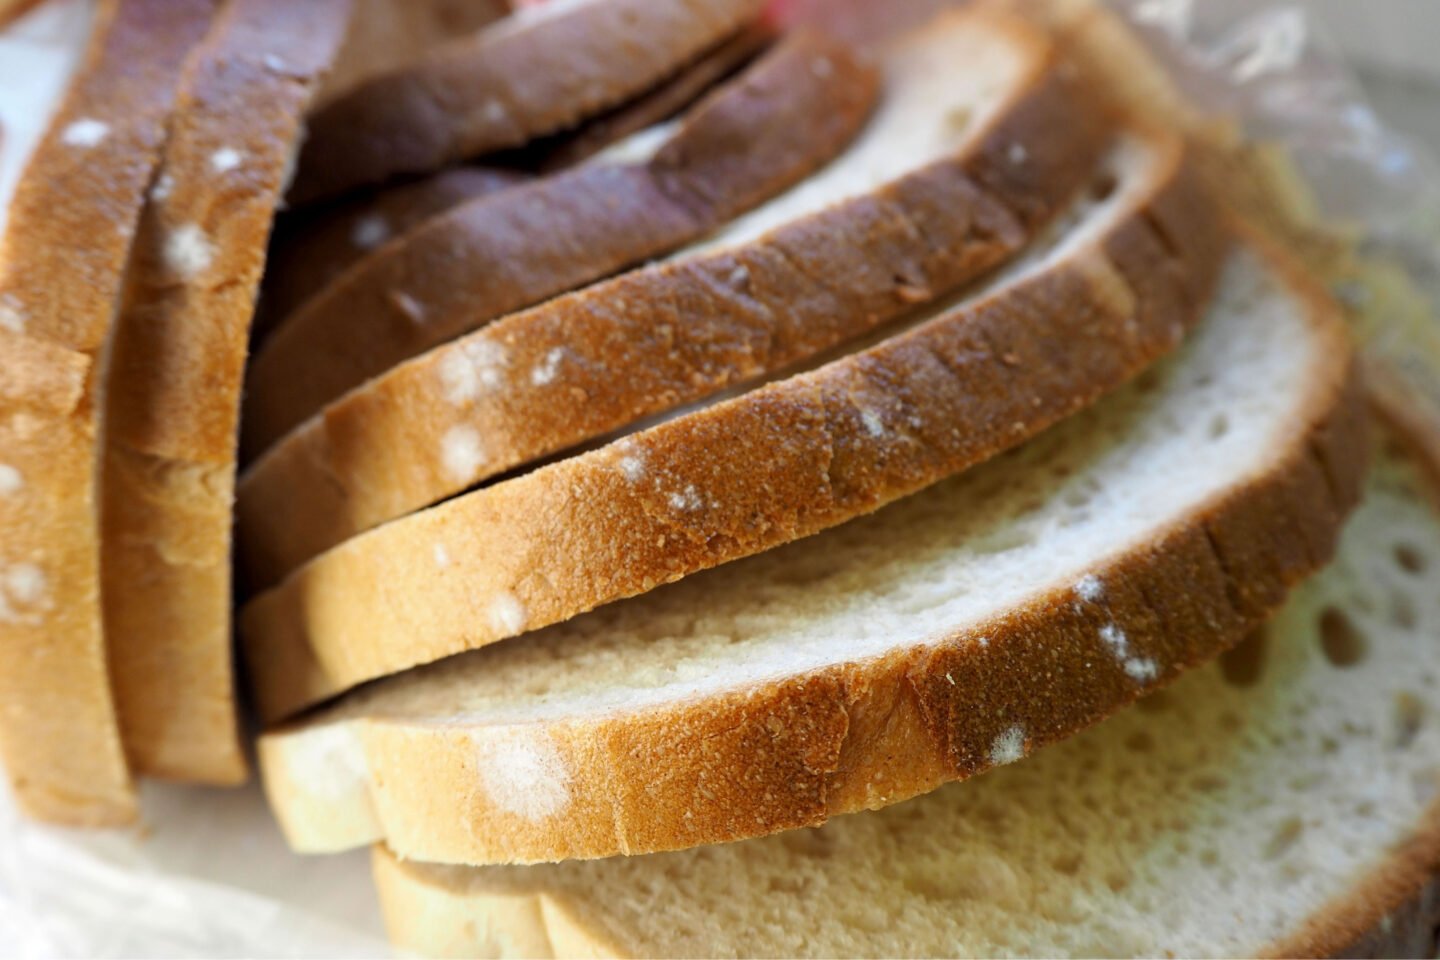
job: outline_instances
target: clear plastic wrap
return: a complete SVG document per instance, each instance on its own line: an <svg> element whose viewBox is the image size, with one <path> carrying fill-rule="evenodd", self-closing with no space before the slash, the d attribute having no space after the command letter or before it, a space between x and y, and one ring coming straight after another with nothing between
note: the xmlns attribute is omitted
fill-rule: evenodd
<svg viewBox="0 0 1440 960"><path fill-rule="evenodd" d="M232 792L147 783L144 789L145 828L132 832L88 833L52 829L22 821L0 790L0 954L25 957L226 956L387 956L365 852L303 859L287 851L256 786ZM1432 364L1440 352L1440 332L1429 307L1440 295L1440 171L1423 149L1377 120L1333 46L1326 42L1300 5L1248 0L1110 0L1138 26L1204 111L1232 115L1256 141L1274 141L1286 147L1313 195L1316 215L1347 228L1372 266L1342 285L1341 296L1365 302L1367 350L1402 371L1411 391L1440 413L1440 381ZM82 44L89 16L84 0L57 0L0 36L0 218L16 176ZM868 37L902 23L942 0L794 0L783 7L788 19L843 19L850 33Z"/></svg>

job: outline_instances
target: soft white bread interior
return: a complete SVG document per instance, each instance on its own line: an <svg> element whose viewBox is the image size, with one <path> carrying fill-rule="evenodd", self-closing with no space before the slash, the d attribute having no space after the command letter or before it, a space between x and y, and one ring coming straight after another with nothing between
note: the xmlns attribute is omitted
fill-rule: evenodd
<svg viewBox="0 0 1440 960"><path fill-rule="evenodd" d="M1419 890L1440 857L1440 720L1435 638L1440 629L1440 597L1431 586L1440 560L1440 522L1421 471L1404 451L1391 451L1378 464L1333 566L1299 590L1275 621L1223 658L1081 736L1016 765L884 811L842 818L816 830L664 855L526 868L456 868L403 862L377 848L375 866L387 922L397 946L431 956L1278 956L1353 955L1366 932L1396 932L1405 924L1390 915ZM1433 955L1434 935L1428 924L1389 945L1396 956Z"/></svg>
<svg viewBox="0 0 1440 960"><path fill-rule="evenodd" d="M403 856L443 862L520 862L673 849L818 823L837 813L884 806L1025 754L1087 725L1236 641L1282 602L1287 588L1327 560L1341 519L1354 500L1364 463L1344 335L1325 300L1272 255L1246 249L1233 257L1210 315L1178 357L1007 457L816 537L711 571L551 629L363 687L328 709L262 737L260 755L268 793L293 846L327 851L384 839ZM436 544L434 576L446 577L444 544Z"/></svg>

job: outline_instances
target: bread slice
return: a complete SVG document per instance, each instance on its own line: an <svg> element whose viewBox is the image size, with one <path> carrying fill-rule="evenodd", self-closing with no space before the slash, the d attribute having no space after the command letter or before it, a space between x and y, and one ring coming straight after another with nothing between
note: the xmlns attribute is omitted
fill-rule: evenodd
<svg viewBox="0 0 1440 960"><path fill-rule="evenodd" d="M133 820L136 810L108 681L100 602L98 482L108 347L132 237L158 156L185 57L209 24L213 4L205 0L114 0L101 5L85 61L50 128L28 163L14 196L0 253L0 482L0 723L0 748L20 807L31 816L71 824L109 824Z"/></svg>
<svg viewBox="0 0 1440 960"><path fill-rule="evenodd" d="M249 331L272 218L301 136L306 107L343 41L353 11L349 0L230 0L188 68L163 162L137 237L124 304L115 333L106 415L102 566L105 625L114 690L128 756L136 772L174 779L226 784L243 781L248 767L239 741L231 660L231 541L239 402Z"/></svg>
<svg viewBox="0 0 1440 960"><path fill-rule="evenodd" d="M994 281L990 289L919 313L910 330L839 360L370 531L323 554L246 608L243 617L244 642L262 715L272 720L365 680L543 626L706 568L766 550L871 511L1014 446L1115 388L1175 346L1200 314L1223 250L1219 222L1187 177L1183 146L1172 137L1125 136L1093 175L1110 192L1094 203L1088 195L1057 230L1058 241ZM432 574L437 543L446 550L446 573Z"/></svg>
<svg viewBox="0 0 1440 960"><path fill-rule="evenodd" d="M268 256L262 296L253 336L259 344L281 323L350 268L384 244L469 201L530 181L526 172L496 167L475 166L453 168L420 180L397 185L329 205L304 208L278 220Z"/></svg>
<svg viewBox="0 0 1440 960"><path fill-rule="evenodd" d="M798 182L842 150L863 126L877 98L877 76L844 47L815 34L794 34L740 75L705 98L675 128L663 127L627 142L628 149L517 189L486 197L450 211L364 259L282 325L255 357L250 371L245 424L245 449L257 454L337 396L404 360L500 316L688 243Z"/></svg>
<svg viewBox="0 0 1440 960"><path fill-rule="evenodd" d="M1422 893L1440 859L1440 747L1434 641L1440 622L1440 600L1430 585L1440 558L1440 524L1420 470L1404 451L1382 457L1331 568L1300 588L1275 621L1221 659L1087 733L1016 765L890 809L837 820L817 830L652 857L535 867L463 868L404 863L377 849L375 869L388 926L398 948L430 956L736 957L741 956L1433 956L1434 921L1406 924L1405 901Z"/></svg>
<svg viewBox="0 0 1440 960"><path fill-rule="evenodd" d="M634 97L665 80L691 60L759 16L763 0L679 0L665 4L644 0L564 0L525 9L485 30L434 49L421 60L366 81L315 114L291 197L294 203L311 202L400 175L430 172L455 162L523 144L543 135L561 131Z"/></svg>
<svg viewBox="0 0 1440 960"><path fill-rule="evenodd" d="M775 35L769 29L755 24L687 66L679 75L637 100L586 123L580 129L540 141L514 157L515 166L473 166L452 168L420 180L402 183L335 203L304 208L278 222L269 257L260 312L256 320L256 337L262 337L375 248L468 201L529 180L532 170L554 171L573 166L654 125L670 120L769 46Z"/></svg>
<svg viewBox="0 0 1440 960"><path fill-rule="evenodd" d="M1115 122L1097 106L1094 90L1071 81L1055 44L1022 21L974 9L949 15L888 48L885 103L852 149L817 176L677 257L507 318L392 371L335 402L262 457L241 481L239 511L243 563L255 587L269 586L300 563L366 529L424 507L511 468L785 367L941 298L1016 254L1090 178ZM492 378L482 366L487 357L505 361ZM404 459L391 456L399 441L409 452Z"/></svg>
<svg viewBox="0 0 1440 960"><path fill-rule="evenodd" d="M463 655L361 688L333 706L261 737L260 761L268 795L291 844L303 851L337 850L383 839L401 856L434 862L527 862L643 853L760 836L899 801L1020 757L1091 724L1236 642L1282 602L1287 588L1323 565L1364 475L1363 411L1354 393L1345 334L1324 296L1272 254L1244 251L1230 262L1217 303L1184 351L1117 395L1061 424L1014 454L822 535L698 576L523 639ZM436 541L432 576L444 581L453 528ZM371 580L353 594L389 589Z"/></svg>

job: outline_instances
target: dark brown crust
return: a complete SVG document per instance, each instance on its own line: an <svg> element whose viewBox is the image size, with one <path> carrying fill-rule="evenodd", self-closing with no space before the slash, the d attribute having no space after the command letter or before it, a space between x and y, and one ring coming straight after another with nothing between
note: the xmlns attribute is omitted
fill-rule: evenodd
<svg viewBox="0 0 1440 960"><path fill-rule="evenodd" d="M432 172L454 162L521 145L539 136L569 128L658 84L698 54L759 16L761 0L595 0L528 28L514 29L508 21L437 49L418 64L366 81L319 112L313 119L290 200L298 204L322 199L399 175Z"/></svg>
<svg viewBox="0 0 1440 960"><path fill-rule="evenodd" d="M1264 471L1236 479L1233 487L1092 571L1106 587L1100 602L1082 603L1067 585L987 623L975 624L943 640L740 690L638 711L545 724L543 729L570 775L565 813L537 821L498 809L472 784L476 751L517 731L455 722L433 725L374 717L355 724L367 766L362 782L385 785L366 799L371 835L330 834L324 807L314 808L284 755L287 736L304 737L304 725L262 737L261 761L273 806L293 843L316 850L383 839L402 856L433 862L529 862L655 852L747 838L820 823L832 816L895 803L989 768L992 744L1014 724L1024 728L1027 753L1079 731L1132 702L1142 690L1104 648L1100 628L1113 623L1123 629L1133 650L1157 663L1163 684L1234 644L1276 610L1291 587L1329 561L1344 517L1356 503L1365 471L1366 414L1343 333L1324 295L1298 275L1293 283L1315 307L1316 368L1297 404L1295 429ZM436 805L436 797L464 797L460 806Z"/></svg>
<svg viewBox="0 0 1440 960"><path fill-rule="evenodd" d="M102 4L85 64L18 184L0 265L0 455L21 485L0 499L0 573L11 577L19 569L29 586L7 600L0 621L0 744L19 805L27 814L77 826L132 821L136 808L107 676L99 596L98 445L104 357L134 231L161 146L185 56L209 24L213 4L196 0L125 0Z"/></svg>
<svg viewBox="0 0 1440 960"><path fill-rule="evenodd" d="M279 218L271 241L262 297L252 333L259 344L285 319L379 245L407 233L427 221L462 204L528 181L529 175L521 171L486 167L457 167L419 181L386 188L371 194L321 207L309 207ZM362 229L368 220L384 230L368 243Z"/></svg>
<svg viewBox="0 0 1440 960"><path fill-rule="evenodd" d="M250 369L243 446L248 455L258 454L333 399L396 364L499 317L683 245L793 185L843 149L861 129L878 97L878 75L844 48L816 34L795 34L693 108L680 128L647 163L591 164L458 207L356 265L280 328L255 359Z"/></svg>
<svg viewBox="0 0 1440 960"><path fill-rule="evenodd" d="M1114 389L1177 346L1203 310L1227 244L1219 216L1199 189L1179 141L1157 134L1142 173L1148 186L1101 236L1049 268L840 361L633 435L621 443L553 464L362 535L318 558L244 609L242 639L261 716L273 721L361 682L575 616L586 610L813 533L868 512L1005 451ZM445 577L422 575L440 538L454 544ZM474 613L507 605L523 612L487 621ZM475 531L473 545L442 535L444 530ZM627 459L644 465L641 477L623 468Z"/></svg>
<svg viewBox="0 0 1440 960"><path fill-rule="evenodd" d="M741 247L639 270L502 320L483 331L442 347L357 389L286 437L242 479L238 509L242 560L253 587L268 587L300 563L380 522L406 515L513 467L775 371L875 328L952 291L1013 256L1088 180L1112 127L1103 113L1085 108L1090 93L1055 70L1053 58L1036 57L1035 78L1017 89L1012 103L954 154L918 169L887 186L803 217ZM460 407L443 396L445 361L482 343L500 344L520 377ZM442 436L459 426L483 436L487 459L468 475L456 476L442 463ZM1024 149L1026 181L1008 192L1029 197L1024 210L1013 210L979 186L1017 148ZM524 376L558 349L566 360L552 382L537 385ZM413 453L398 464L389 452L402 446Z"/></svg>
<svg viewBox="0 0 1440 960"><path fill-rule="evenodd" d="M339 47L353 12L350 0L229 0L187 66L160 172L132 251L126 295L114 333L107 395L103 494L102 593L111 677L127 753L135 772L171 779L221 784L244 782L248 765L240 742L232 666L231 534L239 399L250 323L272 218L312 95ZM173 248L183 235L205 250L189 270L177 270Z"/></svg>

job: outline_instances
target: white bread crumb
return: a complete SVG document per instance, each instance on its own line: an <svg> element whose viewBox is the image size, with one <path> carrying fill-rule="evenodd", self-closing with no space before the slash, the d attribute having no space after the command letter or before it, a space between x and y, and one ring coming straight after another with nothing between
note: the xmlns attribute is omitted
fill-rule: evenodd
<svg viewBox="0 0 1440 960"><path fill-rule="evenodd" d="M445 395L450 403L458 406L473 401L485 390L492 389L501 384L508 357L504 346L489 340L478 339L448 349L438 369Z"/></svg>
<svg viewBox="0 0 1440 960"><path fill-rule="evenodd" d="M110 132L110 126L103 122L90 118L83 118L73 122L66 127L62 134L62 140L64 144L77 147L88 148L97 146L107 138Z"/></svg>
<svg viewBox="0 0 1440 960"><path fill-rule="evenodd" d="M372 213L357 220L351 230L350 239L353 246L360 250L372 250L386 242L391 237L391 228L389 223L383 215Z"/></svg>
<svg viewBox="0 0 1440 960"><path fill-rule="evenodd" d="M216 251L214 246L200 226L192 223L179 227L166 238L164 245L164 262L173 274L182 279L193 279L206 271L212 264Z"/></svg>
<svg viewBox="0 0 1440 960"><path fill-rule="evenodd" d="M548 384L553 381L558 372L558 367L564 356L564 349L556 347L548 352L541 363L535 366L531 372L531 380L534 385L541 386Z"/></svg>
<svg viewBox="0 0 1440 960"><path fill-rule="evenodd" d="M447 431L442 439L442 461L447 472L452 478L460 482L467 482L474 477L485 462L486 458L481 438L478 431L474 427L467 425L458 425Z"/></svg>
<svg viewBox="0 0 1440 960"><path fill-rule="evenodd" d="M990 753L990 762L997 766L1010 764L1025 758L1025 731L1020 725L1012 725L995 738Z"/></svg>
<svg viewBox="0 0 1440 960"><path fill-rule="evenodd" d="M0 496L12 496L18 493L24 486L23 477L18 469L8 464L0 464Z"/></svg>
<svg viewBox="0 0 1440 960"><path fill-rule="evenodd" d="M493 626L513 635L523 631L528 620L528 615L521 601L510 592L502 592L492 600L489 610L489 618Z"/></svg>
<svg viewBox="0 0 1440 960"><path fill-rule="evenodd" d="M234 169L240 165L242 157L238 150L228 147L223 147L214 152L210 159L210 164L213 171L217 173L224 173Z"/></svg>
<svg viewBox="0 0 1440 960"><path fill-rule="evenodd" d="M477 769L486 792L494 804L506 812L532 820L544 819L562 812L570 803L568 770L553 742L545 734L519 728L501 741L476 742Z"/></svg>
<svg viewBox="0 0 1440 960"><path fill-rule="evenodd" d="M286 747L285 764L292 771L291 782L304 784L307 791L327 801L336 800L354 792L364 790L368 775L368 764L361 741L353 728L345 724L329 724L319 727L313 740L304 742L298 738Z"/></svg>

